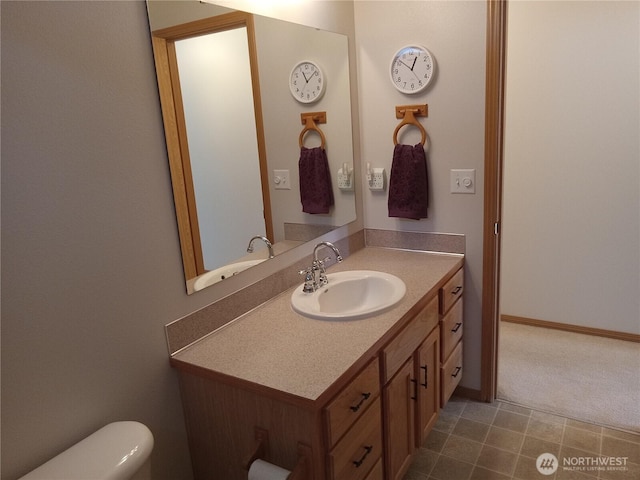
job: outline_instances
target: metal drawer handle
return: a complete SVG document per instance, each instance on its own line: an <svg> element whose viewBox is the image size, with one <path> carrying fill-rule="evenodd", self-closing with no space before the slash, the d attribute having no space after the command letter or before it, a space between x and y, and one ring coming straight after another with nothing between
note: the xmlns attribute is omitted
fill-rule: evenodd
<svg viewBox="0 0 640 480"><path fill-rule="evenodd" d="M454 328L450 331L453 333L457 333L457 332L460 328L462 325L462 323L460 322L458 323L456 323Z"/></svg>
<svg viewBox="0 0 640 480"><path fill-rule="evenodd" d="M417 400L417 391L418 393L417 387L418 381L415 379L410 379L410 382L413 383L414 387L414 392L413 396L409 397L413 400Z"/></svg>
<svg viewBox="0 0 640 480"><path fill-rule="evenodd" d="M458 286L450 293L453 295L455 295L459 293L462 288L462 286Z"/></svg>
<svg viewBox="0 0 640 480"><path fill-rule="evenodd" d="M426 363L425 365L420 367L420 368L424 370L424 383L421 383L421 384L426 390L428 387L428 366Z"/></svg>
<svg viewBox="0 0 640 480"><path fill-rule="evenodd" d="M359 403L357 405L348 407L354 412L357 412L361 407L365 400L367 400L371 395L371 393L369 392L367 393L363 393Z"/></svg>
<svg viewBox="0 0 640 480"><path fill-rule="evenodd" d="M366 458L371 452L373 448L372 446L365 446L363 447L366 451L360 459L352 462L353 463L357 469L358 468L362 465Z"/></svg>
<svg viewBox="0 0 640 480"><path fill-rule="evenodd" d="M456 378L461 370L463 369L461 368L463 367L460 366L456 367L455 371L451 376L454 378Z"/></svg>

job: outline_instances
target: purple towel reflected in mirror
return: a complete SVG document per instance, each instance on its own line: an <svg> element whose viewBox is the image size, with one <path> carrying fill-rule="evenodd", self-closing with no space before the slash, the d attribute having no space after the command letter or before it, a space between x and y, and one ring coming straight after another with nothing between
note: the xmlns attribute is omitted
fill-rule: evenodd
<svg viewBox="0 0 640 480"><path fill-rule="evenodd" d="M427 218L428 196L428 189L426 155L422 144L410 145L397 144L394 149L389 185L388 208L390 217L397 217L413 219Z"/></svg>
<svg viewBox="0 0 640 480"><path fill-rule="evenodd" d="M299 166L300 194L303 212L313 214L328 214L334 202L329 165L325 149L321 147L317 147L311 148L301 147Z"/></svg>

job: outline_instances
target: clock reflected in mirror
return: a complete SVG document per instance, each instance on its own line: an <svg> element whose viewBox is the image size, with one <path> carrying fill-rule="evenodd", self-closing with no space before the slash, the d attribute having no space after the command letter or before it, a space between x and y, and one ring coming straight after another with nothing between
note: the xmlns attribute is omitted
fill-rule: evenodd
<svg viewBox="0 0 640 480"><path fill-rule="evenodd" d="M326 81L324 73L318 64L312 61L304 60L296 64L291 71L289 79L289 86L292 96L298 101L305 104L313 103L317 101L323 96L326 86Z"/></svg>

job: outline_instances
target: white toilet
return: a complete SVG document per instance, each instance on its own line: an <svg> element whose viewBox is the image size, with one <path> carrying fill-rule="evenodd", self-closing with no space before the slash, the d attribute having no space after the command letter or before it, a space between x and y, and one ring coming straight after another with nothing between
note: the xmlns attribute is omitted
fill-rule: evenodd
<svg viewBox="0 0 640 480"><path fill-rule="evenodd" d="M149 459L154 443L153 435L147 427L139 422L128 421L110 423L21 478L20 480L135 480L150 479L150 464Z"/></svg>

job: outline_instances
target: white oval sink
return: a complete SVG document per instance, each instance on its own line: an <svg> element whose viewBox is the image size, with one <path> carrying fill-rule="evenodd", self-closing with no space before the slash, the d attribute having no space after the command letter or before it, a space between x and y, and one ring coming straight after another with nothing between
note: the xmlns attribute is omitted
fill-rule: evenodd
<svg viewBox="0 0 640 480"><path fill-rule="evenodd" d="M363 270L355 270L327 274L328 284L311 293L302 292L302 285L295 289L291 297L292 308L297 312L310 318L332 320L347 320L360 319L375 315L393 306L402 299L406 291L406 285L401 279L393 275L383 272Z"/></svg>
<svg viewBox="0 0 640 480"><path fill-rule="evenodd" d="M255 259L257 260L252 260L237 262L223 266L211 271L205 273L197 277L193 284L194 291L198 291L202 289L239 273L266 260L267 259Z"/></svg>

